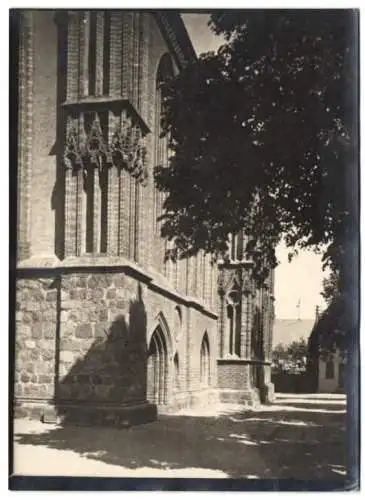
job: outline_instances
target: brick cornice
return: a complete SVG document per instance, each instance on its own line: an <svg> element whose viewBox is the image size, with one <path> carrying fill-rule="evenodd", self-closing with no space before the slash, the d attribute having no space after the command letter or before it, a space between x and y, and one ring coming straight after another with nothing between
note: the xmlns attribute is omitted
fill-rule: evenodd
<svg viewBox="0 0 365 500"><path fill-rule="evenodd" d="M175 11L167 11L159 10L154 13L164 37L170 49L175 56L176 61L179 68L180 69L196 59L196 54L186 29L179 13Z"/></svg>

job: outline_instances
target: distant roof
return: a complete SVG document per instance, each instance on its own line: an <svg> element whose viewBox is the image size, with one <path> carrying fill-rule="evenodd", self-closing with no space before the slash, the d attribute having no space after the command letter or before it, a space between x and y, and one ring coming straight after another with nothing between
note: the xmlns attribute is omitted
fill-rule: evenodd
<svg viewBox="0 0 365 500"><path fill-rule="evenodd" d="M284 345L287 345L294 341L298 341L302 337L306 340L308 339L312 331L316 319L275 319L274 323L273 334L273 347L274 347L281 343Z"/></svg>

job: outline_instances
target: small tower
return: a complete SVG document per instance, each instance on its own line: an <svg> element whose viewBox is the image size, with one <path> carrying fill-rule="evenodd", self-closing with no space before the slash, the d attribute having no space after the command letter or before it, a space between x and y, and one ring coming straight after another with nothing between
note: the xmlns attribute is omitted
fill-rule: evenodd
<svg viewBox="0 0 365 500"><path fill-rule="evenodd" d="M273 290L274 276L272 270L264 287L258 290L252 278L253 261L248 259L245 251L248 239L242 230L230 237L228 256L219 265L219 280L218 284L219 302L219 316L218 327L219 351L217 363L218 373L218 385L222 402L246 403L251 404L270 401L273 396L273 387L271 383L271 368L272 334L274 315L274 305Z"/></svg>

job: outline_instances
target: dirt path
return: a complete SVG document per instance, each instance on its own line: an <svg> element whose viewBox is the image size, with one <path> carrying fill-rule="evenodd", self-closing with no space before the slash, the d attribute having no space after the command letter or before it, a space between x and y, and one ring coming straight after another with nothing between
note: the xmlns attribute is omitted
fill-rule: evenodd
<svg viewBox="0 0 365 500"><path fill-rule="evenodd" d="M201 410L188 410L172 416L161 416L157 422L128 429L100 428L48 425L33 421L19 420L15 421L14 452L14 473L25 475L108 476L112 477L259 478L338 479L345 474L345 419L346 403L344 398L328 396L299 397L295 395L283 397L279 396L274 406L262 407L249 411L233 406L223 406Z"/></svg>

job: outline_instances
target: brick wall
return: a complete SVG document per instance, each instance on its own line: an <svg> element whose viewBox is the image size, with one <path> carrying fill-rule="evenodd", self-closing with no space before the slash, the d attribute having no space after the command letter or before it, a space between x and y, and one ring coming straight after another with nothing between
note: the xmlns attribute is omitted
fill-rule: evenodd
<svg viewBox="0 0 365 500"><path fill-rule="evenodd" d="M57 42L57 29L53 11L38 11L36 16L33 12L34 34L33 120L32 161L31 202L31 240L32 254L44 254L53 255L55 251L55 212L53 190L56 182L57 140L57 68L58 63Z"/></svg>
<svg viewBox="0 0 365 500"><path fill-rule="evenodd" d="M218 386L221 388L228 388L236 390L247 390L251 389L250 378L250 365L246 363L227 363L225 364L220 362L218 366Z"/></svg>

